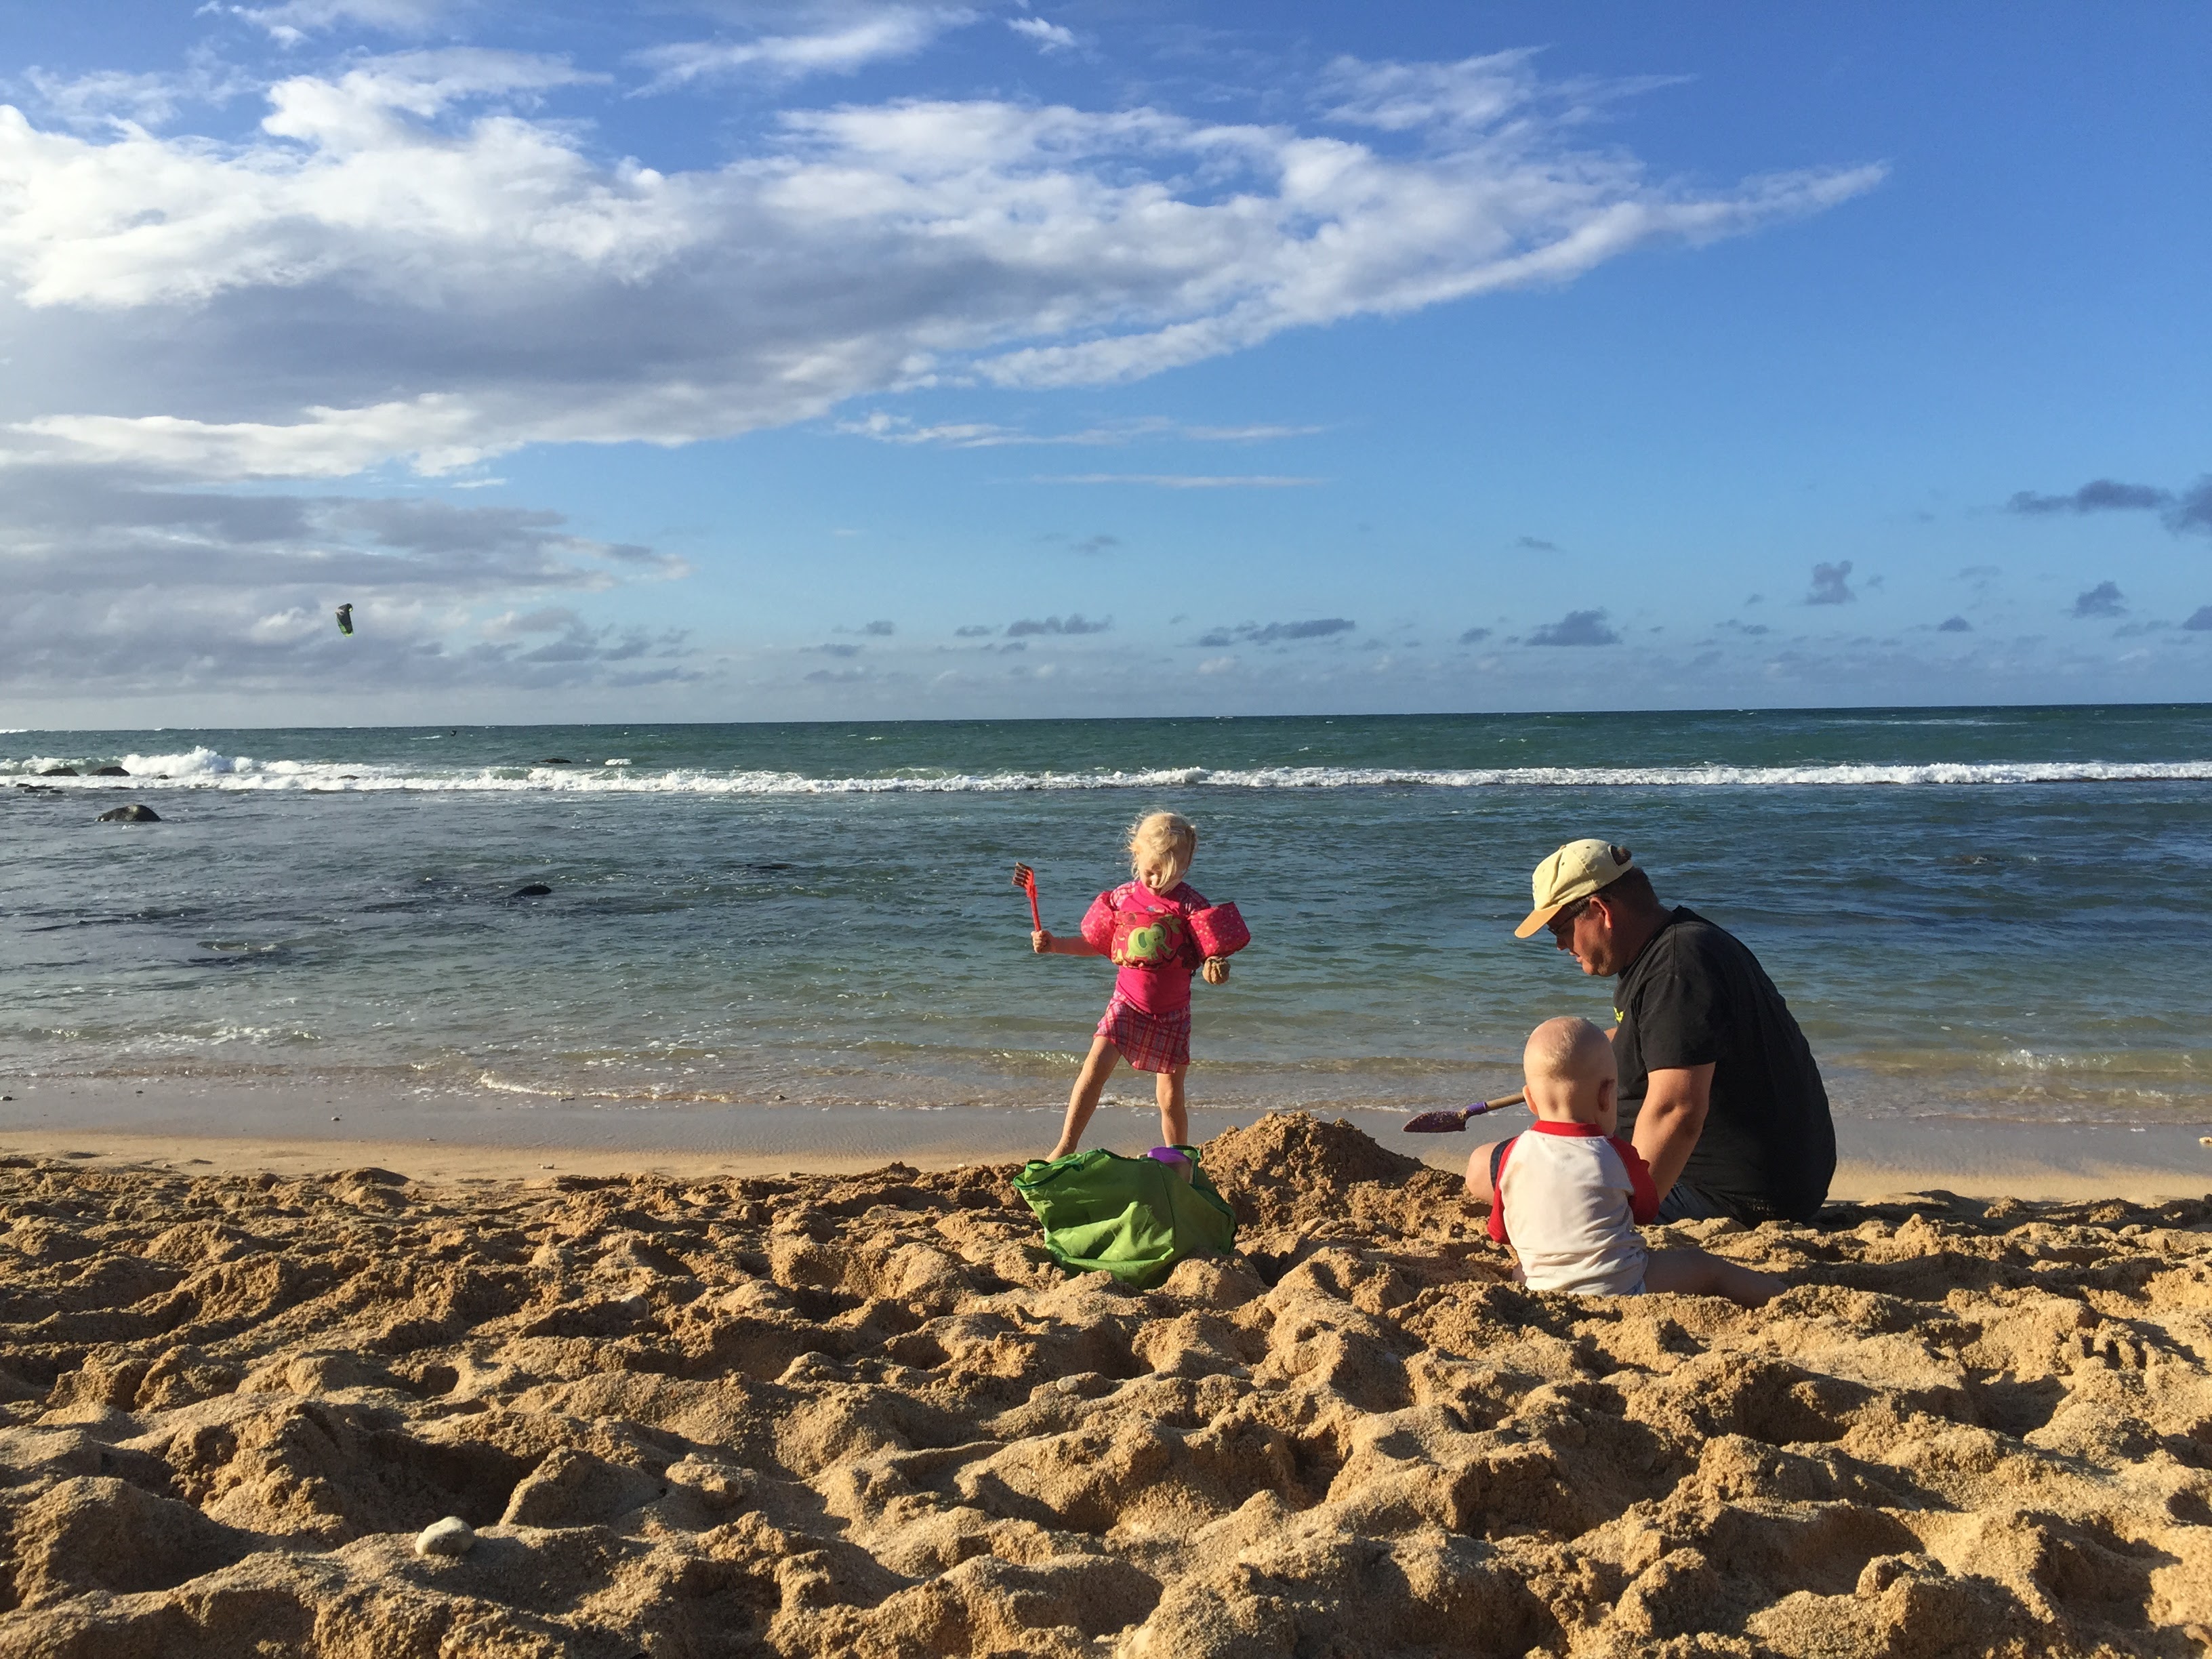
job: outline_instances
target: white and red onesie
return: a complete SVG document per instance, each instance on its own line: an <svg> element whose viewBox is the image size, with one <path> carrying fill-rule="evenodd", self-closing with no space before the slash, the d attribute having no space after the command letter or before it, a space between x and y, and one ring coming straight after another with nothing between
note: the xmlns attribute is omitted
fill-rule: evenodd
<svg viewBox="0 0 2212 1659"><path fill-rule="evenodd" d="M1631 1142L1583 1123L1539 1121L1528 1130L1501 1142L1492 1151L1490 1170L1493 1200L1487 1226L1491 1237L1514 1249L1528 1288L1589 1294L1635 1294L1643 1292L1647 1255L1635 1225L1655 1218L1660 1200L1648 1167Z"/></svg>

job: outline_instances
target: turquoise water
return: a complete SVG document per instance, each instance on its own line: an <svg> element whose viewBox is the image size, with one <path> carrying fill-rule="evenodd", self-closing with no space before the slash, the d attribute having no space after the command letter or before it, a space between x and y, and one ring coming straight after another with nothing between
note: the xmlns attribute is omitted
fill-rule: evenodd
<svg viewBox="0 0 2212 1659"><path fill-rule="evenodd" d="M1108 992L1102 963L1031 957L1012 862L1036 866L1050 926L1071 931L1090 896L1121 878L1120 832L1140 809L1172 806L1202 827L1194 884L1243 907L1256 936L1228 987L1198 988L1194 1097L1212 1105L1416 1108L1509 1089L1525 1030L1553 1012L1606 1013L1608 992L1543 942L1514 942L1533 864L1565 838L1595 834L1633 846L1668 901L1690 903L1749 941L1800 1015L1843 1112L2142 1122L2212 1119L2212 1053L2201 951L2212 920L2212 707L1115 721L0 733L0 1074L296 1076L463 1095L493 1089L647 1110L755 1100L902 1106L1056 1101ZM97 811L130 799L154 806L158 825L96 824Z"/></svg>

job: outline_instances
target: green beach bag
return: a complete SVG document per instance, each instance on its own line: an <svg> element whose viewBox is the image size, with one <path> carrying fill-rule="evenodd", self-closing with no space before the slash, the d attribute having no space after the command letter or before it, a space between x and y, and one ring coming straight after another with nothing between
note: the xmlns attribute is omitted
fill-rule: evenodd
<svg viewBox="0 0 2212 1659"><path fill-rule="evenodd" d="M1235 1214L1200 1169L1194 1148L1178 1147L1190 1160L1191 1178L1187 1182L1174 1167L1149 1157L1129 1158L1101 1148L1084 1151L1054 1161L1031 1160L1012 1182L1043 1225L1046 1249L1060 1265L1075 1273L1104 1270L1133 1288L1148 1290L1164 1281L1178 1261L1194 1252L1227 1254L1234 1245Z"/></svg>

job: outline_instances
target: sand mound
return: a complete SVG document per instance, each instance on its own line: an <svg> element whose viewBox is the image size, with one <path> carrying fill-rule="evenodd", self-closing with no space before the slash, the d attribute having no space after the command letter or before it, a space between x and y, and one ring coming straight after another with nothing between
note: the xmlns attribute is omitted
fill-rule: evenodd
<svg viewBox="0 0 2212 1659"><path fill-rule="evenodd" d="M1681 1230L1796 1283L1761 1315L1691 1297L1579 1300L1518 1289L1449 1181L1378 1149L1351 1127L1278 1115L1214 1141L1206 1163L1247 1220L1243 1260L1188 1262L1147 1295L1053 1267L1003 1169L712 1182L647 1177L428 1188L366 1169L314 1179L220 1178L0 1161L0 1654L103 1659L823 1656L1751 1655L2193 1654L2212 1634L2212 1204L2057 1206L1922 1197L1835 1209L1820 1225ZM448 1515L476 1529L465 1553L416 1553L416 1534Z"/></svg>
<svg viewBox="0 0 2212 1659"><path fill-rule="evenodd" d="M1474 1237L1474 1231L1446 1235L1438 1224L1468 1219L1459 1212L1459 1182L1382 1146L1347 1121L1325 1122L1302 1114L1269 1114L1251 1127L1225 1131L1203 1148L1204 1167L1237 1212L1243 1251L1264 1257L1294 1255L1301 1245L1325 1239L1370 1240L1376 1237Z"/></svg>

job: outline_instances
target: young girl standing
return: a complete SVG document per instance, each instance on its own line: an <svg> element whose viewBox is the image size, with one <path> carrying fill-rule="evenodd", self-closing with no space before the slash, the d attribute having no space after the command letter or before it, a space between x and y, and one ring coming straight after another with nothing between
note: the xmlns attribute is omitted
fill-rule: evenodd
<svg viewBox="0 0 2212 1659"><path fill-rule="evenodd" d="M1224 956L1201 957L1188 927L1189 916L1206 908L1206 900L1183 880L1194 854L1198 833L1189 822L1176 813L1157 811L1139 819L1127 843L1134 879L1099 897L1081 935L1062 939L1041 927L1031 933L1036 953L1087 957L1110 955L1119 966L1115 990L1073 1088L1060 1140L1049 1156L1056 1159L1073 1153L1119 1058L1155 1075L1163 1146L1187 1145L1188 1132L1184 1081L1189 1063L1191 981L1195 969L1212 985L1226 981L1230 965Z"/></svg>

